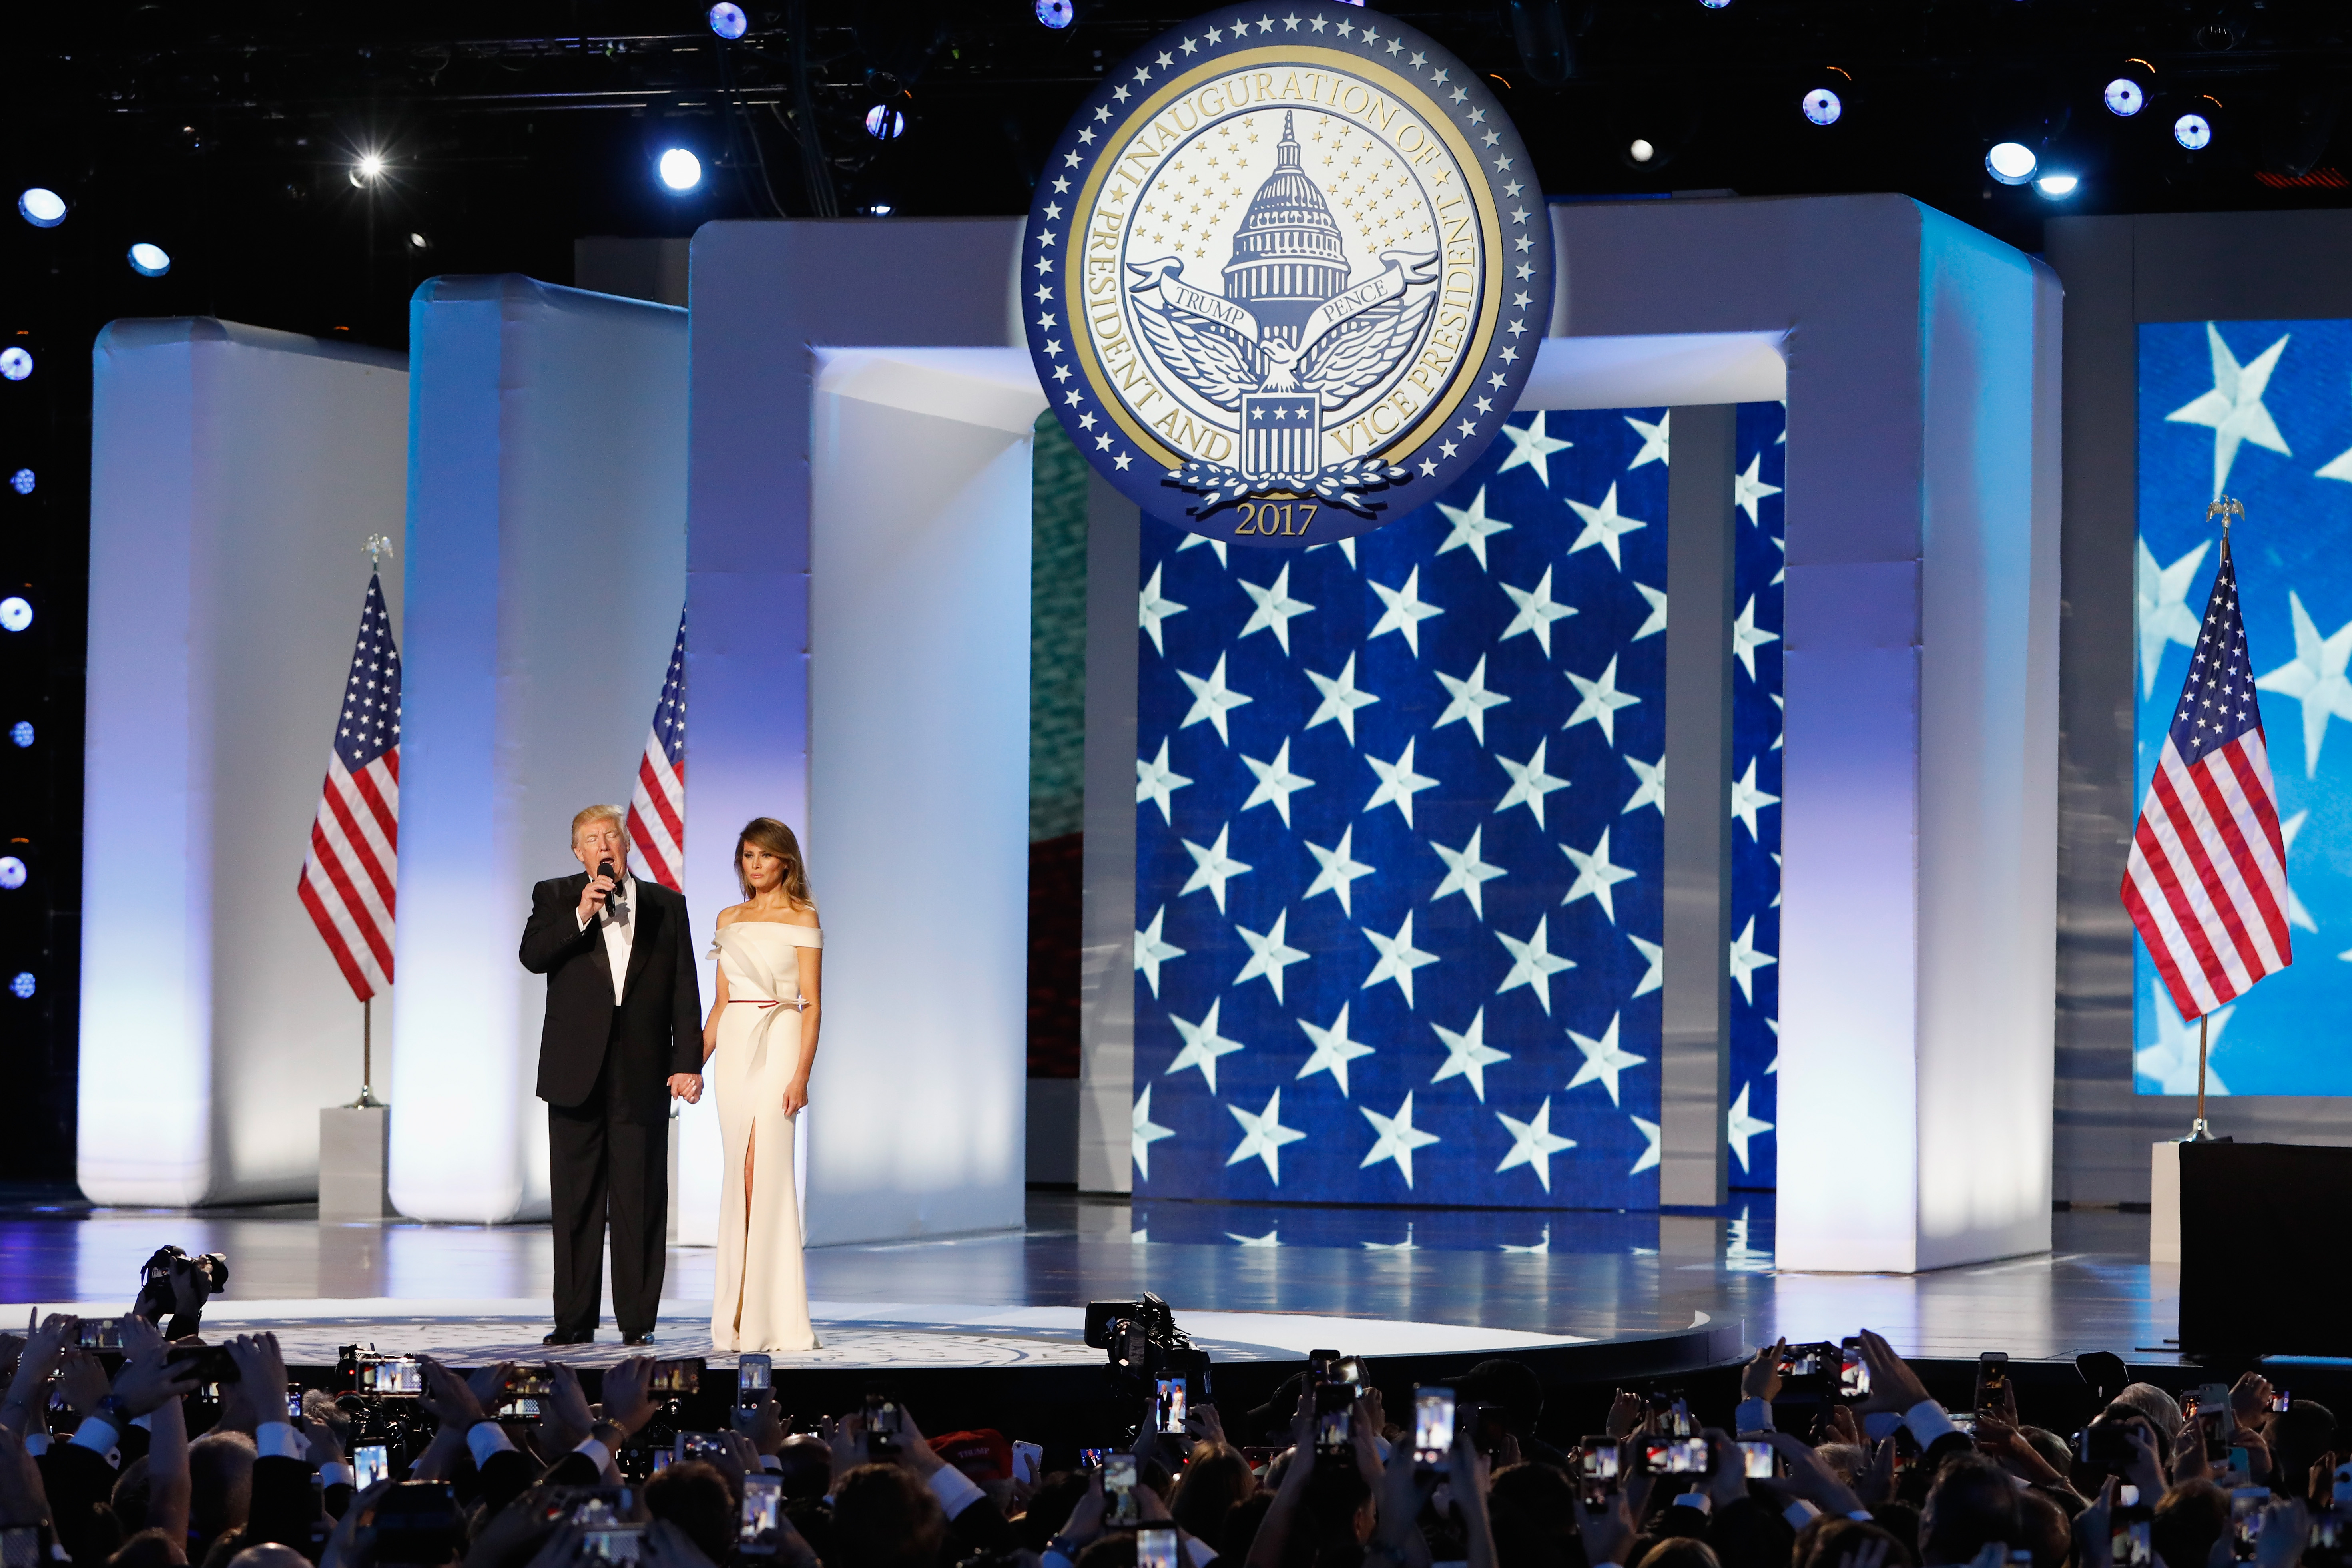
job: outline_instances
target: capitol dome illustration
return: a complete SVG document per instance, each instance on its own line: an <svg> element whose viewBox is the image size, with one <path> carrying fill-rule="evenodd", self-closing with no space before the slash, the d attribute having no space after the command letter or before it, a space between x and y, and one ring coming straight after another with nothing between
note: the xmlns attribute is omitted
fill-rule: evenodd
<svg viewBox="0 0 2352 1568"><path fill-rule="evenodd" d="M1231 259L1223 268L1225 298L1252 310L1265 338L1296 346L1303 325L1317 307L1346 289L1349 276L1339 226L1320 190L1301 167L1301 148L1295 137L1292 115L1286 112L1284 134L1276 147L1277 165L1259 188L1235 232Z"/></svg>

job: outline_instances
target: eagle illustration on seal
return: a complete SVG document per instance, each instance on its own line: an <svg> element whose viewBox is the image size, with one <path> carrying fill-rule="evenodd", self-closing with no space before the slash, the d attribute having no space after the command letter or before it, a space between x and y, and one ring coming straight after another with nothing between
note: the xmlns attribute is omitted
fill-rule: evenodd
<svg viewBox="0 0 2352 1568"><path fill-rule="evenodd" d="M1198 458L1169 473L1170 482L1202 493L1202 510L1241 496L1281 489L1313 494L1361 511L1354 490L1403 481L1410 475L1368 453L1338 464L1323 463L1322 419L1387 379L1416 350L1437 300L1438 252L1390 248L1380 253L1381 270L1353 281L1339 228L1319 187L1304 169L1292 116L1286 112L1276 163L1234 230L1220 293L1187 283L1181 254L1127 263L1126 292L1139 331L1162 364L1203 403L1236 416L1239 437L1232 467Z"/></svg>

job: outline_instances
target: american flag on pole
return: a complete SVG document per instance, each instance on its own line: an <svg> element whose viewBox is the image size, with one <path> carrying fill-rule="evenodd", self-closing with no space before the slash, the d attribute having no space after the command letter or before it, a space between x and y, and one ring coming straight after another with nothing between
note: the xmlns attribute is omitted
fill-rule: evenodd
<svg viewBox="0 0 2352 1568"><path fill-rule="evenodd" d="M2120 895L2183 1018L2198 1017L2221 1006L2293 961L2285 913L2288 903L2280 820L2242 618L2227 532L2182 694L2136 827Z"/></svg>
<svg viewBox="0 0 2352 1568"><path fill-rule="evenodd" d="M652 879L666 887L681 892L685 803L683 782L687 735L684 672L686 627L683 611L666 679L655 711L628 810L625 830Z"/></svg>
<svg viewBox="0 0 2352 1568"><path fill-rule="evenodd" d="M320 798L299 884L299 896L358 999L366 1001L393 984L402 671L378 576L372 574Z"/></svg>

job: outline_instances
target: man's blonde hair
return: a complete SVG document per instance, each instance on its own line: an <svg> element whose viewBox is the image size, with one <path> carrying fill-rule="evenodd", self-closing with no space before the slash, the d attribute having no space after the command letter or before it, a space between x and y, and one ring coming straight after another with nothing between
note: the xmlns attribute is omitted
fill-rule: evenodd
<svg viewBox="0 0 2352 1568"><path fill-rule="evenodd" d="M612 805L592 805L576 813L571 823L571 842L576 847L580 829L591 822L606 819L612 820L618 829L625 853L629 846L625 815L622 808Z"/></svg>

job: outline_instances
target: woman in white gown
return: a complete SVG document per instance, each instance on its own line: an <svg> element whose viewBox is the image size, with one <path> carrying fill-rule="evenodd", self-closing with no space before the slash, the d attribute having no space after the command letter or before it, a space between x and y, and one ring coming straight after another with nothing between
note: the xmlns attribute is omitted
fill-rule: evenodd
<svg viewBox="0 0 2352 1568"><path fill-rule="evenodd" d="M716 998L704 1030L705 1060L711 1061L724 1163L712 1328L713 1346L722 1352L793 1352L816 1348L807 1304L795 1172L795 1114L805 1105L819 1030L822 936L798 842L787 825L764 816L748 824L738 837L735 866L746 900L719 912L712 954L719 959Z"/></svg>

